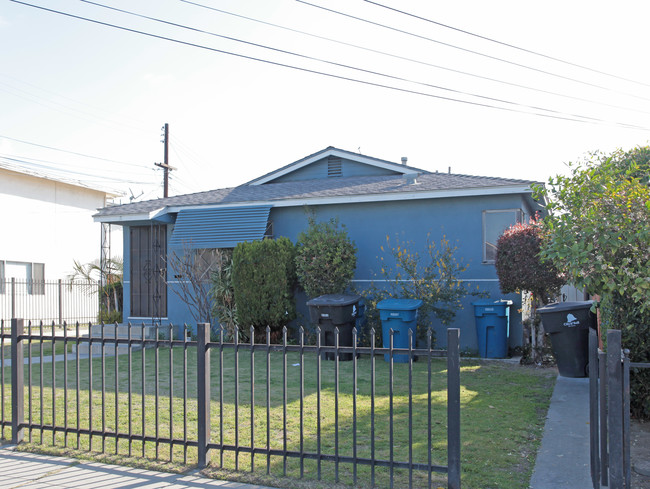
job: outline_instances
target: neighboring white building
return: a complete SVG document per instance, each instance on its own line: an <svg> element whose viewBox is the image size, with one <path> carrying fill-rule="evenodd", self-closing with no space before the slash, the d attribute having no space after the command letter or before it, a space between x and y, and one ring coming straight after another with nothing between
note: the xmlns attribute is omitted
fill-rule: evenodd
<svg viewBox="0 0 650 489"><path fill-rule="evenodd" d="M99 208L105 207L116 194L109 191L89 187L79 182L66 181L20 168L0 163L0 202L2 231L0 235L0 309L8 308L9 285L13 277L20 286L19 295L33 296L46 294L43 283L66 278L73 270L74 260L85 264L101 257L101 225L95 222L92 217ZM121 233L112 239L120 248L111 256L121 256ZM7 311L1 311L1 318L6 318Z"/></svg>

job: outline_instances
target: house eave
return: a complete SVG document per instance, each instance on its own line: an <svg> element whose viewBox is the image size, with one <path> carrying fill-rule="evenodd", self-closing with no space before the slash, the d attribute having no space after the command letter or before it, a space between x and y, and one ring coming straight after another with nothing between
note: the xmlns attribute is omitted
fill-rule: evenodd
<svg viewBox="0 0 650 489"><path fill-rule="evenodd" d="M168 221L167 215L169 214L169 207L163 207L152 211L130 214L98 215L93 216L94 221L109 224L128 224L129 222L146 221Z"/></svg>

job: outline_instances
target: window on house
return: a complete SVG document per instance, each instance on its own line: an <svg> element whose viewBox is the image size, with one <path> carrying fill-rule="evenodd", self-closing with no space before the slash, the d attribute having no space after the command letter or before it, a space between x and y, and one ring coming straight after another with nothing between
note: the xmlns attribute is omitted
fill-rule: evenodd
<svg viewBox="0 0 650 489"><path fill-rule="evenodd" d="M23 293L37 295L45 295L45 286L44 263L17 262L9 261L0 261L0 293L6 293L7 286L14 278L19 293Z"/></svg>
<svg viewBox="0 0 650 489"><path fill-rule="evenodd" d="M494 263L496 256L496 247L497 241L503 232L512 225L522 222L524 217L522 209L510 209L506 210L489 210L483 211L483 263Z"/></svg>

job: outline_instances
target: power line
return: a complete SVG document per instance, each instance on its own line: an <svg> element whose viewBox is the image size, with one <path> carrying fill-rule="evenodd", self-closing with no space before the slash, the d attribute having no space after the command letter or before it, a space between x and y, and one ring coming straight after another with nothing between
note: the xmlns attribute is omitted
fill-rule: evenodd
<svg viewBox="0 0 650 489"><path fill-rule="evenodd" d="M642 113L646 114L650 114L650 112L634 107L624 107L604 102L533 87L517 83L452 68L436 64L367 47L351 43L280 25L202 4L189 0L180 0L181 2L221 13L243 19L295 33L357 49L378 54L396 59L431 67L467 76L489 81L536 92L565 98L567 99L599 105L606 107Z"/></svg>
<svg viewBox="0 0 650 489"><path fill-rule="evenodd" d="M449 92L456 94L474 97L492 102L496 102L514 106L547 112L558 115L567 115L573 117L596 121L605 122L600 119L592 117L583 116L579 114L567 114L563 112L542 107L530 105L464 91L442 86L379 72L316 57L302 54L261 44L243 40L188 26L164 20L91 1L92 0L79 0L82 2L156 22L210 35L224 39L301 58L319 62L376 76L387 78L394 81L405 82Z"/></svg>
<svg viewBox="0 0 650 489"><path fill-rule="evenodd" d="M566 76L526 65L495 56L469 49L404 30L376 22L315 4L302 0L296 0L297 2L342 16L390 30L403 34L428 41L455 49L522 68L584 85L589 86L611 92L625 95L650 102L650 98L648 98L637 95L608 88L600 85Z"/></svg>
<svg viewBox="0 0 650 489"><path fill-rule="evenodd" d="M69 169L61 171L77 172L83 174L74 169L79 168L86 171L89 168L76 165L64 164L55 161L29 157L23 155L5 154L0 154L0 158L11 159L25 163L44 163L50 165L56 165L50 168L58 171L64 167ZM131 172L121 170L120 175L131 175L139 177L145 176L145 173ZM109 169L108 171L114 172L114 169Z"/></svg>
<svg viewBox="0 0 650 489"><path fill-rule="evenodd" d="M150 182L138 182L130 180L116 178L106 177L96 174L81 172L74 170L67 170L56 166L52 166L35 163L23 158L16 158L0 155L0 160L15 164L51 171L63 174L68 174L81 175L87 177L100 178L106 181L139 184L150 184Z"/></svg>
<svg viewBox="0 0 650 489"><path fill-rule="evenodd" d="M114 160L102 157L85 154L44 145L32 142L14 138L3 135L0 134L0 138L3 138L12 141L56 151L71 154L88 158L131 166L142 166L137 164Z"/></svg>
<svg viewBox="0 0 650 489"><path fill-rule="evenodd" d="M363 0L366 2L401 14L427 22L452 30L484 40L514 49L541 57L571 66L583 69L595 73L618 79L624 81L648 87L650 87L650 84L645 83L602 71L572 62L524 48L465 30L436 21L404 11L370 0Z"/></svg>
<svg viewBox="0 0 650 489"><path fill-rule="evenodd" d="M0 87L1 90L28 101L34 103L41 105L50 109L55 110L64 114L76 117L86 121L96 123L98 122L114 128L123 129L127 127L141 131L145 131L140 127L127 125L120 122L96 115L90 112L66 105L51 99L47 99L25 90L0 81L5 88Z"/></svg>
<svg viewBox="0 0 650 489"><path fill-rule="evenodd" d="M505 107L442 96L420 91L352 78L347 76L339 75L301 67L232 52L160 35L146 32L72 14L16 0L11 0L12 2L69 17L117 29L184 45L249 60L328 77L401 92L480 107L496 109L511 112L521 113L562 120L577 122L600 124L611 124L632 129L649 130L647 128L630 124L613 122L597 119L589 119L585 120L573 118L570 114L548 114L526 111Z"/></svg>

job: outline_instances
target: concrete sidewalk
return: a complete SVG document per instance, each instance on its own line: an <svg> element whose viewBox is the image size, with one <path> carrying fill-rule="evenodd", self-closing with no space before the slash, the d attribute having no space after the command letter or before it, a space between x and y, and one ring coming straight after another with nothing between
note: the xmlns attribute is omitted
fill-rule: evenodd
<svg viewBox="0 0 650 489"><path fill-rule="evenodd" d="M12 445L0 446L0 488L40 489L49 488L82 488L86 489L99 488L154 488L181 489L204 488L243 489L272 489L261 486L210 479L197 474L193 475L181 475L85 461L63 457L58 457L15 451Z"/></svg>
<svg viewBox="0 0 650 489"><path fill-rule="evenodd" d="M549 408L543 437L530 483L530 489L589 489L593 487L590 472L589 419L589 378L570 378L558 376Z"/></svg>

